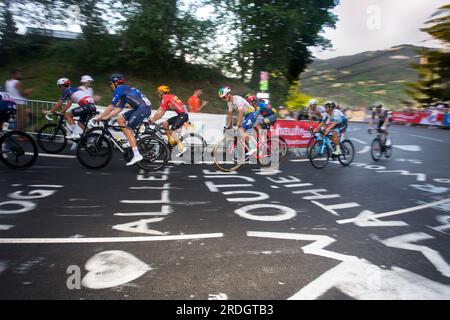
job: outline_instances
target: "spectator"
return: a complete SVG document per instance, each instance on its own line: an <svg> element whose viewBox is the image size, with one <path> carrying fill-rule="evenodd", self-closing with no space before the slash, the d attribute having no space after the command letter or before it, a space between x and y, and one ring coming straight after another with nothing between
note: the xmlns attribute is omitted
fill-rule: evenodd
<svg viewBox="0 0 450 320"><path fill-rule="evenodd" d="M5 82L6 92L15 100L17 109L16 114L16 130L26 130L26 129L32 116L31 108L30 110L27 106L26 97L28 97L32 90L24 88L21 82L23 75L22 71L17 69L13 69L10 74L10 79Z"/></svg>
<svg viewBox="0 0 450 320"><path fill-rule="evenodd" d="M98 102L101 98L100 96L96 95L94 95L94 91L92 87L92 82L93 84L94 80L91 76L87 75L84 75L81 77L79 89L83 90L84 91L91 97L94 99L94 102Z"/></svg>
<svg viewBox="0 0 450 320"><path fill-rule="evenodd" d="M188 99L187 103L189 108L189 112L194 113L202 112L200 111L205 107L208 102L201 99L201 95L203 94L203 90L198 88L197 87L194 91L193 95Z"/></svg>

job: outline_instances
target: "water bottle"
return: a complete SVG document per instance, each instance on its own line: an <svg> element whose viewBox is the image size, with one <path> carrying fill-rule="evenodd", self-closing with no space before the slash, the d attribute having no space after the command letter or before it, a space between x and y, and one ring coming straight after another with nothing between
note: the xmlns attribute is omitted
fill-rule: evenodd
<svg viewBox="0 0 450 320"><path fill-rule="evenodd" d="M15 117L11 117L9 121L8 129L9 128L11 130L13 130L17 128L17 125Z"/></svg>
<svg viewBox="0 0 450 320"><path fill-rule="evenodd" d="M385 144L388 148L389 147L392 145L392 142L390 138L388 137Z"/></svg>

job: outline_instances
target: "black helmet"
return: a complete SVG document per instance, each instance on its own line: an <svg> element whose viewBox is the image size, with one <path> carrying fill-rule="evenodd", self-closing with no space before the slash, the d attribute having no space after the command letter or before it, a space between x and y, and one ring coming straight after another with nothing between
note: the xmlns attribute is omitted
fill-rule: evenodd
<svg viewBox="0 0 450 320"><path fill-rule="evenodd" d="M328 107L332 109L335 109L337 106L335 102L333 101L327 101L324 105L324 107Z"/></svg>
<svg viewBox="0 0 450 320"><path fill-rule="evenodd" d="M110 76L110 81L114 83L124 83L125 81L125 79L123 75L121 74L116 73Z"/></svg>
<svg viewBox="0 0 450 320"><path fill-rule="evenodd" d="M378 102L374 103L372 107L375 108L382 108L383 107L382 103Z"/></svg>

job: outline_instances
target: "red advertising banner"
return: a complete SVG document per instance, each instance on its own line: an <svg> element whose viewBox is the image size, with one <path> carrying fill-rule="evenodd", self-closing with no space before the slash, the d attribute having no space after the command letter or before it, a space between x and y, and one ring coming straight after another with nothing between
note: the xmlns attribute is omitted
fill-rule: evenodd
<svg viewBox="0 0 450 320"><path fill-rule="evenodd" d="M305 148L307 145L311 137L311 134L309 130L310 127L316 128L318 126L318 122L310 121L281 120L280 120L277 120L275 124L272 129L272 133L276 133L286 140L290 148Z"/></svg>
<svg viewBox="0 0 450 320"><path fill-rule="evenodd" d="M414 113L404 112L392 112L392 122L405 123L419 124L426 125L431 125L442 126L444 119L444 113L439 111L431 110L427 112L418 112Z"/></svg>

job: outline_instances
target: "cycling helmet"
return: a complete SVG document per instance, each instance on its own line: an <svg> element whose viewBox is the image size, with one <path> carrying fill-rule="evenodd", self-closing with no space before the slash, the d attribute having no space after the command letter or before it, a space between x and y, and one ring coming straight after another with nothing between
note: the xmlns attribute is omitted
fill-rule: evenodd
<svg viewBox="0 0 450 320"><path fill-rule="evenodd" d="M116 73L110 76L110 81L114 83L118 83L121 84L125 83L125 79L123 75L121 74Z"/></svg>
<svg viewBox="0 0 450 320"><path fill-rule="evenodd" d="M160 94L165 94L170 92L170 88L169 87L165 85L162 85L157 88L157 93Z"/></svg>
<svg viewBox="0 0 450 320"><path fill-rule="evenodd" d="M248 102L252 105L258 102L257 101L257 100L256 96L252 95L248 95L246 98L247 102Z"/></svg>
<svg viewBox="0 0 450 320"><path fill-rule="evenodd" d="M87 75L83 75L81 78L80 83L89 82L93 82L94 80L91 76Z"/></svg>
<svg viewBox="0 0 450 320"><path fill-rule="evenodd" d="M60 78L61 79L58 79L56 84L58 84L56 85L60 87L63 86L69 86L71 83L70 79L66 78Z"/></svg>
<svg viewBox="0 0 450 320"><path fill-rule="evenodd" d="M337 107L336 103L333 101L328 101L323 105L326 107L330 107L328 108L335 109Z"/></svg>
<svg viewBox="0 0 450 320"><path fill-rule="evenodd" d="M231 88L229 87L221 87L218 92L218 96L221 98L225 97L228 93L231 93Z"/></svg>
<svg viewBox="0 0 450 320"><path fill-rule="evenodd" d="M372 107L377 109L381 109L383 107L382 103L378 102L374 103Z"/></svg>
<svg viewBox="0 0 450 320"><path fill-rule="evenodd" d="M309 102L309 106L317 105L318 103L319 102L315 99L311 99Z"/></svg>

